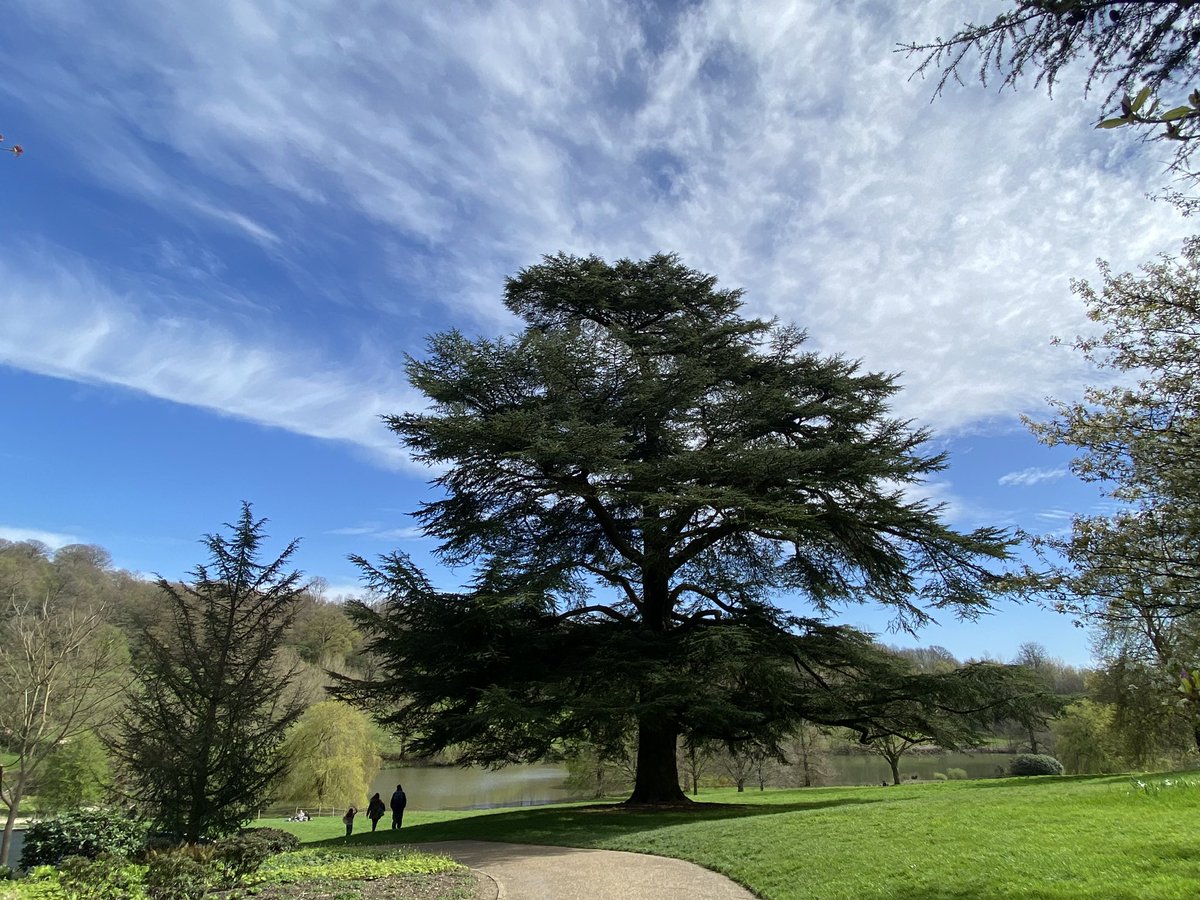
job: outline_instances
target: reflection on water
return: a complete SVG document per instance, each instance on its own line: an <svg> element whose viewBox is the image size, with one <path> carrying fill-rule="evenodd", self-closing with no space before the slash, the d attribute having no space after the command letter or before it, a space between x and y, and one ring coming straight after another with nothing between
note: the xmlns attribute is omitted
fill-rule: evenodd
<svg viewBox="0 0 1200 900"><path fill-rule="evenodd" d="M516 765L497 770L450 767L391 767L383 769L373 782L371 793L378 791L386 801L398 783L403 783L412 809L423 810L463 809L534 805L588 799L587 791L573 790L566 787L567 769L559 765ZM907 781L915 774L923 781L931 780L935 772L946 773L949 768L963 769L969 778L989 778L1006 771L1011 758L1010 754L943 752L939 753L910 753L901 758L900 767L902 778ZM892 777L887 762L875 754L856 754L830 756L831 775L824 783L840 785L877 784ZM794 783L794 774L784 773L778 784Z"/></svg>
<svg viewBox="0 0 1200 900"><path fill-rule="evenodd" d="M15 869L19 862L21 856L23 845L24 833L24 829L18 829L13 831L9 857L7 864L9 868Z"/></svg>
<svg viewBox="0 0 1200 900"><path fill-rule="evenodd" d="M587 799L587 791L574 791L566 787L567 769L558 765L514 765L496 771L474 768L440 767L391 767L383 769L373 782L371 793L379 792L386 802L398 783L403 783L412 809L419 810L463 809L534 805ZM964 769L968 778L990 778L1006 770L1013 755L990 753L910 753L901 758L901 776L907 781L915 772L922 781L931 780L934 772L946 773L949 768ZM865 754L831 756L833 774L828 784L877 784L890 778L890 768L881 757ZM20 856L23 832L16 830L9 865L15 865Z"/></svg>
<svg viewBox="0 0 1200 900"><path fill-rule="evenodd" d="M586 792L569 790L566 786L567 771L565 767L553 765L515 765L497 770L451 767L391 767L382 769L372 784L371 792L379 792L385 800L390 797L397 783L403 783L410 809L431 810L483 808L545 804L586 798Z"/></svg>

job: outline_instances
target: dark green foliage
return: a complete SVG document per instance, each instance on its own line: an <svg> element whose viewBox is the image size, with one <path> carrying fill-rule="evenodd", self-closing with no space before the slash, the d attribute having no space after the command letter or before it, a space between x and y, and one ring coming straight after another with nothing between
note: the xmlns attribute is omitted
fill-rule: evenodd
<svg viewBox="0 0 1200 900"><path fill-rule="evenodd" d="M614 263L559 255L508 281L505 304L527 327L509 339L472 341L455 331L431 337L427 359L408 361L410 380L431 400L431 411L390 417L387 422L418 459L439 467L444 498L425 504L418 516L448 562L478 567L472 590L461 594L438 593L402 554L362 565L371 586L388 598L380 608L351 604L350 614L385 667L374 680L339 679L340 696L374 708L382 721L415 738L411 749L425 755L454 746L463 762L493 763L536 758L565 739L605 750L637 734L635 802L680 801L675 754L678 738L770 743L798 718L874 732L882 721L914 723L922 718L921 696L931 709L981 715L1006 696L1004 667L980 667L943 679L917 677L863 634L823 621L842 605L874 601L894 611L897 625L915 627L940 610L971 618L988 608L993 577L988 566L1006 558L1008 543L997 529L958 534L941 521L938 508L901 492L944 467L943 457L925 450L927 434L887 415L895 379L804 349L805 335L795 328L740 316L740 294L668 256ZM793 616L779 606L781 593L811 613Z"/></svg>
<svg viewBox="0 0 1200 900"><path fill-rule="evenodd" d="M184 845L169 850L153 851L147 859L148 866L145 877L145 888L149 900L203 900L210 890L218 887L221 883L220 867L216 859L216 849L211 845Z"/></svg>
<svg viewBox="0 0 1200 900"><path fill-rule="evenodd" d="M215 858L221 870L223 882L230 886L237 884L246 876L258 870L266 860L279 851L272 849L274 842L270 838L253 834L242 834L222 839L215 844L216 853Z"/></svg>
<svg viewBox="0 0 1200 900"><path fill-rule="evenodd" d="M222 839L210 844L185 844L153 851L149 854L146 884L150 897L202 897L208 889L230 890L237 887L245 877L255 872L285 844L291 850L300 845L295 835L287 835L293 840L287 841L277 836L285 833L272 829L259 829Z"/></svg>
<svg viewBox="0 0 1200 900"><path fill-rule="evenodd" d="M68 855L93 859L104 853L131 858L145 848L147 829L145 823L120 810L110 809L77 811L34 822L25 831L21 862L22 869L40 865L56 865Z"/></svg>
<svg viewBox="0 0 1200 900"><path fill-rule="evenodd" d="M129 858L105 852L90 858L84 855L67 856L59 865L60 873L59 883L68 897L83 900L124 900L134 894L136 886L144 884L147 896L153 900L199 900L215 890L230 890L238 887L245 877L255 872L282 847L293 849L299 845L299 838L276 829L259 829L208 844L183 844L151 850L145 857L146 867L144 876L131 869Z"/></svg>
<svg viewBox="0 0 1200 900"><path fill-rule="evenodd" d="M1010 776L1023 776L1062 775L1064 771L1062 764L1054 757L1042 754L1020 754L1011 761L1009 771Z"/></svg>
<svg viewBox="0 0 1200 900"><path fill-rule="evenodd" d="M230 537L209 534L205 540L211 562L193 570L193 584L179 585L159 579L163 600L171 608L171 624L145 634L146 661L139 674L141 681L120 721L115 751L125 764L135 796L162 830L186 841L236 832L267 799L267 792L286 764L276 751L286 730L304 710L288 689L295 674L276 665L276 655L294 615L300 575L284 569L296 546L294 541L272 563L259 563L265 520L254 520L246 503Z"/></svg>
<svg viewBox="0 0 1200 900"><path fill-rule="evenodd" d="M68 900L128 900L134 893L141 881L136 870L132 868L128 859L121 856L105 853L93 859L80 856L70 856L63 860L59 867L59 885Z"/></svg>
<svg viewBox="0 0 1200 900"><path fill-rule="evenodd" d="M299 837L292 833L276 828L263 827L243 829L240 833L241 837L252 839L264 844L273 855L298 849L301 844Z"/></svg>

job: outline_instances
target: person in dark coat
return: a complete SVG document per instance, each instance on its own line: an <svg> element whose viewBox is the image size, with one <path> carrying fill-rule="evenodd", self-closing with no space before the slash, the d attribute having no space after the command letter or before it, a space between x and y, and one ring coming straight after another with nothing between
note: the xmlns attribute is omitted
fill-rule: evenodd
<svg viewBox="0 0 1200 900"><path fill-rule="evenodd" d="M392 829L400 829L401 827L405 808L407 804L407 796L399 783L391 797L390 804L393 815Z"/></svg>
<svg viewBox="0 0 1200 900"><path fill-rule="evenodd" d="M386 811L385 805L379 793L375 793L371 798L367 810L367 814L371 822L371 831L375 832L379 820L383 817Z"/></svg>
<svg viewBox="0 0 1200 900"><path fill-rule="evenodd" d="M355 815L357 814L357 808L350 806L342 819L346 827L346 835L348 838L352 834Z"/></svg>

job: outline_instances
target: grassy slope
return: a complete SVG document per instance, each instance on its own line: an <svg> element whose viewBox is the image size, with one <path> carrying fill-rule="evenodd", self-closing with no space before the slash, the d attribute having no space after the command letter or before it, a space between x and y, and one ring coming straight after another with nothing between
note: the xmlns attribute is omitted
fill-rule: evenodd
<svg viewBox="0 0 1200 900"><path fill-rule="evenodd" d="M713 805L686 812L628 811L616 806L570 806L464 813L412 813L406 816L403 841L480 839L639 851L687 859L727 874L766 898L1000 898L1017 897L1192 898L1200 895L1200 842L1195 824L1200 818L1200 776L1167 776L1174 786L1147 792L1134 787L1128 776L988 780L879 787L757 792L711 791L705 797ZM285 825L311 843L331 838L341 845L342 826L335 820ZM354 835L353 844L394 842L391 831Z"/></svg>

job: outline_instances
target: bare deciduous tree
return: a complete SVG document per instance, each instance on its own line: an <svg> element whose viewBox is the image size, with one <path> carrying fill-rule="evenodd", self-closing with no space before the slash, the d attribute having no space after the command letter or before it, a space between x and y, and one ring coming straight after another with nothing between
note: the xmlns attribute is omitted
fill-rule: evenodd
<svg viewBox="0 0 1200 900"><path fill-rule="evenodd" d="M4 621L0 625L0 729L6 748L16 756L15 774L5 778L0 769L0 798L9 807L0 850L0 865L7 863L13 829L23 795L30 782L56 747L94 726L109 713L123 689L129 656L123 634L105 623L101 604L81 603L68 594L48 591L37 598L22 595L15 585L9 585Z"/></svg>

